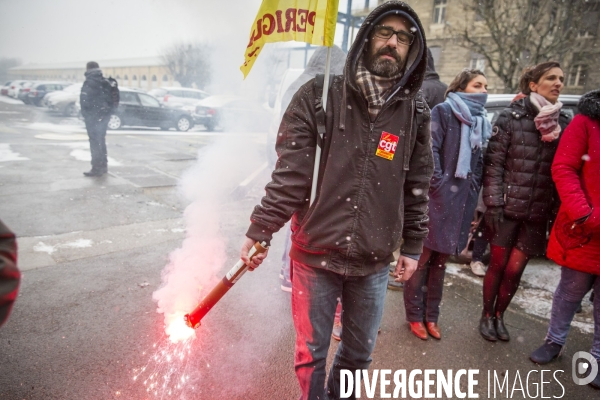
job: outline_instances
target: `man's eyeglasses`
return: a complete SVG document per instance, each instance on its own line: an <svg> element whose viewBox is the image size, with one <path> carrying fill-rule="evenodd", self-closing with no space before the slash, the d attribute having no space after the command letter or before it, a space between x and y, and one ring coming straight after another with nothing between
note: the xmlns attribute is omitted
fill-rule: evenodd
<svg viewBox="0 0 600 400"><path fill-rule="evenodd" d="M401 30L397 32L390 27L382 25L376 25L374 28L374 35L379 38L389 40L394 34L397 36L397 40L399 44L410 46L414 41L415 36L412 34Z"/></svg>

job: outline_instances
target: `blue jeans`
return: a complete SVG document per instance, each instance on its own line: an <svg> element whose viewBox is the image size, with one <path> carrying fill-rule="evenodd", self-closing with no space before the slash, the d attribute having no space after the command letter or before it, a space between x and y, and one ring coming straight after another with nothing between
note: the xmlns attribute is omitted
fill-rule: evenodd
<svg viewBox="0 0 600 400"><path fill-rule="evenodd" d="M550 324L546 339L557 344L564 346L573 319L577 309L586 293L593 288L595 293L593 306L594 314L594 334L591 354L598 360L600 360L600 276L574 270L566 267L562 267L561 278L554 295L551 314Z"/></svg>
<svg viewBox="0 0 600 400"><path fill-rule="evenodd" d="M340 369L367 369L372 361L371 354L375 346L378 330L382 317L388 279L388 267L369 275L360 277L342 275L323 269L311 267L292 260L292 312L296 331L295 368L302 394L300 398L304 400L329 399L339 399L340 389ZM330 371L326 389L325 390L326 362L337 303L342 298L342 328L341 340Z"/></svg>
<svg viewBox="0 0 600 400"><path fill-rule="evenodd" d="M291 238L291 234L292 232L290 228L290 223L288 222L283 229L286 233L283 255L282 256L282 270L283 276L286 281L290 281L290 276L291 260L289 256L289 251L290 253L292 243Z"/></svg>

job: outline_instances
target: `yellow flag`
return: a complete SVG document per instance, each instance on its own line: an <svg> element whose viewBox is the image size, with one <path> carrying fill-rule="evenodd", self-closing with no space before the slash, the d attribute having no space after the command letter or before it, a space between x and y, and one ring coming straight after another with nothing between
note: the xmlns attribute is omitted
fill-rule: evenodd
<svg viewBox="0 0 600 400"><path fill-rule="evenodd" d="M339 0L263 0L260 8L251 30L249 43L245 52L245 61L240 68L245 78L248 74L265 43L296 40L309 43L314 45L333 46L334 35L336 26Z"/></svg>

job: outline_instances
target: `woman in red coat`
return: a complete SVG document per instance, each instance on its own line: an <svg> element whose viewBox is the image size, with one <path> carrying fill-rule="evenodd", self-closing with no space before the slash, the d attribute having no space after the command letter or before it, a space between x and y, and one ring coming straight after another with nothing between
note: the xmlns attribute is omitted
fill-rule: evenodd
<svg viewBox="0 0 600 400"><path fill-rule="evenodd" d="M575 117L565 131L558 148L552 166L552 176L562 203L555 223L552 230L546 256L562 266L561 279L554 295L549 330L544 344L531 355L531 360L539 364L545 364L558 356L564 345L573 318L577 309L586 293L593 288L596 294L593 306L594 312L595 330L591 354L600 364L600 89L588 93L582 97L578 105L580 114ZM600 372L589 385L600 390Z"/></svg>

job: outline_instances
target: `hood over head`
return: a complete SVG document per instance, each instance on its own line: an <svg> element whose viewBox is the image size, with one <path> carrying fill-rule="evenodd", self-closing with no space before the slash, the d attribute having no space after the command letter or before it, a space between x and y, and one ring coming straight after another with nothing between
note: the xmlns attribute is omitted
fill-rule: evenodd
<svg viewBox="0 0 600 400"><path fill-rule="evenodd" d="M435 79L439 79L439 75L436 71L435 68L433 55L430 49L431 48L427 48L427 65L425 79L428 80Z"/></svg>
<svg viewBox="0 0 600 400"><path fill-rule="evenodd" d="M306 67L302 75L307 75L311 77L307 81L318 74L323 74L325 70L327 51L328 47L318 47L308 62ZM330 73L337 75L341 75L343 72L346 55L339 46L336 45L331 48L330 69Z"/></svg>
<svg viewBox="0 0 600 400"><path fill-rule="evenodd" d="M580 113L589 117L596 120L600 120L600 89L598 90L590 91L582 96L579 101L578 105L578 109Z"/></svg>
<svg viewBox="0 0 600 400"><path fill-rule="evenodd" d="M359 59L363 56L364 52L368 45L373 26L377 24L380 20L390 15L397 15L406 18L410 23L414 29L415 39L409 50L403 76L393 88L391 97L398 93L405 99L414 97L421 87L426 72L427 58L427 51L426 40L424 34L424 30L417 15L411 7L405 3L400 1L390 1L380 5L371 12L364 21L348 54L344 71L346 82L350 87L357 91L360 90L356 82L356 71ZM402 87L404 90L399 92Z"/></svg>
<svg viewBox="0 0 600 400"><path fill-rule="evenodd" d="M85 77L89 79L101 79L102 77L102 70L99 68L95 68L89 70L84 73Z"/></svg>

